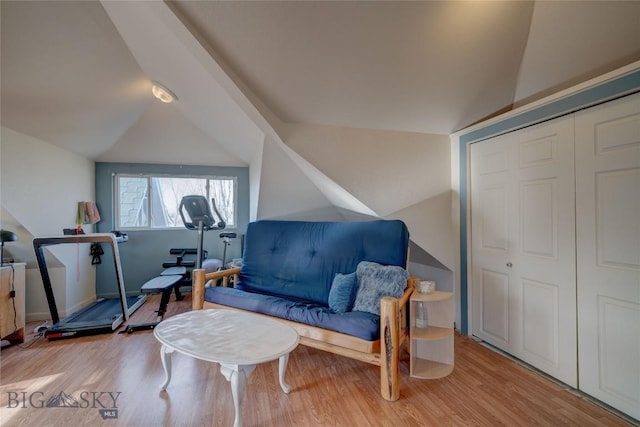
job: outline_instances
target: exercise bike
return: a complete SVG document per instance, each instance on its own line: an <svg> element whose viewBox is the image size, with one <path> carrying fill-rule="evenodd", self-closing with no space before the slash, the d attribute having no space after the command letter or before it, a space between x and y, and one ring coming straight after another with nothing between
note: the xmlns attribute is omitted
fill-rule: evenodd
<svg viewBox="0 0 640 427"><path fill-rule="evenodd" d="M154 329L159 322L163 320L172 291L175 291L177 300L183 299L179 288L186 276L188 267L202 268L205 251L203 251L203 239L205 231L225 229L226 225L216 207L214 198L211 200L216 219L209 208L209 204L204 196L196 195L189 195L182 198L179 208L179 213L187 230L198 230L197 245L195 252L196 257L195 261L184 261L184 255L193 254L193 249L171 249L170 254L179 255L176 265L168 265L174 263L164 263L163 267L167 268L160 275L146 282L141 288L142 294L161 294L161 299L155 322L133 325L129 325L121 332L130 334L136 331ZM219 268L224 268L224 262Z"/></svg>
<svg viewBox="0 0 640 427"><path fill-rule="evenodd" d="M227 253L227 247L231 245L231 239L237 238L237 234L234 232L224 232L219 234L219 237L222 239L224 247L223 250L223 257L222 264L217 271L225 270L231 268L231 267L227 265L226 257ZM228 281L227 286L232 287L234 286L233 275L227 279ZM217 282L218 286L222 285L223 280L221 277Z"/></svg>
<svg viewBox="0 0 640 427"><path fill-rule="evenodd" d="M198 234L196 260L196 264L195 268L202 268L203 240L205 231L225 229L226 225L216 207L214 199L212 197L212 206L218 221L216 222L205 197L197 195L190 195L182 198L179 208L179 212L182 220L186 228L192 230L197 230ZM188 216L188 220L185 214L185 210Z"/></svg>

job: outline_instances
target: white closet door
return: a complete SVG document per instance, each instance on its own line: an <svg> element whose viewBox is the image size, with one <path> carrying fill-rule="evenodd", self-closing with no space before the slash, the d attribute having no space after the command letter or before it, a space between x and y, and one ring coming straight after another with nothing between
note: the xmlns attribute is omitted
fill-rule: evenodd
<svg viewBox="0 0 640 427"><path fill-rule="evenodd" d="M471 267L472 333L486 341L572 386L577 386L576 324L575 226L573 140L573 118L563 118L471 145Z"/></svg>
<svg viewBox="0 0 640 427"><path fill-rule="evenodd" d="M635 95L576 114L576 178L578 294L579 389L640 420L640 95Z"/></svg>
<svg viewBox="0 0 640 427"><path fill-rule="evenodd" d="M511 271L507 266L512 256L514 239L509 224L509 218L513 213L514 206L513 199L514 195L511 165L513 151L510 147L511 140L509 136L500 136L487 141L473 144L470 148L471 204L471 298L472 304L471 328L472 334L510 353L515 353L518 348L515 337L517 330L514 323L517 312L513 312L510 301L514 300L512 285Z"/></svg>

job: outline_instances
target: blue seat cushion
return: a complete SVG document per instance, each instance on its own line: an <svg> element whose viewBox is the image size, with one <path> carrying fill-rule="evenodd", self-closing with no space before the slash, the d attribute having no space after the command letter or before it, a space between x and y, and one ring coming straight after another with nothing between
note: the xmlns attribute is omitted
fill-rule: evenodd
<svg viewBox="0 0 640 427"><path fill-rule="evenodd" d="M205 301L281 318L342 333L360 338L367 341L374 341L378 339L380 334L379 327L380 320L379 316L370 313L354 311L341 313L335 313L328 307L312 302L307 302L252 292L246 292L235 288L217 287L212 287L205 290Z"/></svg>

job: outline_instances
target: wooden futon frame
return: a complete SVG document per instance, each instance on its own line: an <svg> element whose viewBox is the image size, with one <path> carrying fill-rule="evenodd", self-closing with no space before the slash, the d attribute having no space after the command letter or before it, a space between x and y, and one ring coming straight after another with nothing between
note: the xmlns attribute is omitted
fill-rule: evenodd
<svg viewBox="0 0 640 427"><path fill-rule="evenodd" d="M277 320L293 327L299 334L301 344L375 365L380 366L380 389L382 397L389 401L395 401L399 399L400 392L399 369L399 362L402 345L408 343L407 305L411 294L415 287L415 277L410 277L404 294L399 298L383 297L381 301L380 332L381 337L374 341L368 341L349 335L329 330L258 313L254 314ZM222 286L229 286L229 278L233 277L233 283L237 283L240 267L206 274L204 269L194 269L193 274L192 307L196 311L205 308L225 309L241 311L245 310L235 308L204 301L205 284L209 282L216 284L222 278Z"/></svg>

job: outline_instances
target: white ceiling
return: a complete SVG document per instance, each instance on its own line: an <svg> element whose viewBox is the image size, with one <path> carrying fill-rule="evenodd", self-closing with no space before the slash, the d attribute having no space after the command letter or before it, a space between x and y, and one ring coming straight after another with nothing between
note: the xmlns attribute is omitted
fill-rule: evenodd
<svg viewBox="0 0 640 427"><path fill-rule="evenodd" d="M1 125L100 161L235 165L248 164L264 134L274 134L288 122L441 134L448 134L499 111L542 96L640 59L640 2L526 2L522 1L420 2L270 2L179 1L175 2L57 1L1 1ZM170 105L159 104L150 95L150 80L160 80L177 94L180 100Z"/></svg>
<svg viewBox="0 0 640 427"><path fill-rule="evenodd" d="M321 124L361 128L372 128L445 134L493 112L480 105L469 105L469 100L484 98L484 103L498 109L511 104L517 76L528 33L533 4L525 2L274 2L206 2L178 1L173 5L212 46L271 109L285 122Z"/></svg>

